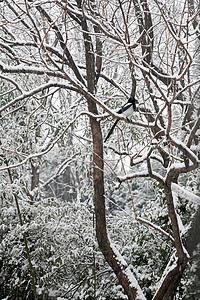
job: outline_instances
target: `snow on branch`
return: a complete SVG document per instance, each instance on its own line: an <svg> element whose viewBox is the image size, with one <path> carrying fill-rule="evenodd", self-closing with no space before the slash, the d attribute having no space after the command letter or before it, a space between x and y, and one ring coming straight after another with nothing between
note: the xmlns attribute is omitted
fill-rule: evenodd
<svg viewBox="0 0 200 300"><path fill-rule="evenodd" d="M16 168L26 163L31 159L38 158L43 156L52 150L53 148L57 143L63 136L72 125L79 117L83 115L87 115L89 117L95 118L99 118L99 115L96 115L86 111L87 112L83 111L85 112L80 112L66 127L58 136L58 130L55 131L55 134L53 138L49 141L47 145L46 145L39 152L28 155L27 155L23 153L19 153L17 150L13 151L13 153L20 156L24 158L25 159L20 162L7 166L2 167L1 166L0 171L3 171L9 169Z"/></svg>
<svg viewBox="0 0 200 300"><path fill-rule="evenodd" d="M99 16L99 18L88 15L86 11L84 11L84 18L85 18L92 23L100 28L101 32L102 32L108 37L109 37L114 40L118 42L120 42L120 41L119 37L111 32L111 30L109 30L110 24L104 19L102 20ZM73 8L69 8L69 5L66 10L70 12L70 13L79 17L83 17L83 12L80 11Z"/></svg>
<svg viewBox="0 0 200 300"><path fill-rule="evenodd" d="M120 266L123 270L123 272L128 279L131 287L136 289L137 293L136 300L146 300L146 298L143 293L135 277L131 271L130 268L127 263L119 252L116 247L113 243L110 243L110 246L114 253L116 259Z"/></svg>
<svg viewBox="0 0 200 300"><path fill-rule="evenodd" d="M186 157L192 161L195 166L199 161L197 156L191 151L189 147L179 140L177 138L173 137L173 139L171 136L169 137L172 144L176 147L182 152L183 152L184 155L186 155Z"/></svg>
<svg viewBox="0 0 200 300"><path fill-rule="evenodd" d="M4 76L1 74L0 73L0 78L11 83L13 85L22 93L23 93L23 90L18 83L16 83L13 79L8 77L9 76Z"/></svg>
<svg viewBox="0 0 200 300"><path fill-rule="evenodd" d="M80 152L77 152L74 154L69 158L63 161L63 162L58 168L54 175L47 180L47 181L42 183L42 188L46 187L48 185L59 176L63 173L68 166L70 166L70 164L79 153Z"/></svg>
<svg viewBox="0 0 200 300"><path fill-rule="evenodd" d="M23 93L21 95L15 98L11 101L6 104L0 108L0 113L8 108L13 105L20 101L32 96L44 90L53 86L56 86L56 83L50 82L47 83L39 86L38 87L27 92L22 90L23 89L19 90ZM7 77L4 78L7 79ZM15 84L14 82L13 84Z"/></svg>
<svg viewBox="0 0 200 300"><path fill-rule="evenodd" d="M54 138L49 141L48 145L47 145L39 152L28 155L14 151L14 153L25 158L21 161L15 164L10 165L6 166L0 168L0 171L8 170L9 169L16 168L26 163L31 159L38 158L43 156L52 150L53 148L57 143L63 136L67 131L80 115L81 115L84 113L81 113L73 119L60 134L58 134L58 130L56 130ZM85 113L83 114L88 114L87 112Z"/></svg>
<svg viewBox="0 0 200 300"><path fill-rule="evenodd" d="M137 216L136 220L143 224L144 224L149 227L150 227L160 233L160 234L165 236L173 242L174 242L174 238L172 237L170 233L168 233L159 226L151 222L150 221L143 218Z"/></svg>
<svg viewBox="0 0 200 300"><path fill-rule="evenodd" d="M163 185L164 183L164 178L158 173L152 170L150 159L151 158L147 158L147 164L149 176L157 181Z"/></svg>
<svg viewBox="0 0 200 300"><path fill-rule="evenodd" d="M200 197L194 194L186 189L175 183L172 183L172 190L175 191L180 198L183 198L194 203L198 205L200 205Z"/></svg>
<svg viewBox="0 0 200 300"><path fill-rule="evenodd" d="M117 178L119 182L120 183L121 183L130 179L142 177L149 177L149 175L148 171L140 171L142 172L138 172L127 174L123 176L118 176Z"/></svg>
<svg viewBox="0 0 200 300"><path fill-rule="evenodd" d="M178 273L178 267L179 269L178 262L178 258L176 257L176 253L175 250L171 257L166 267L160 280L157 285L156 289L157 291L154 296L152 300L157 300L162 299L162 295L164 295L166 291L165 290L168 285L164 283L166 283L171 279L169 278L173 278L174 273Z"/></svg>
<svg viewBox="0 0 200 300"><path fill-rule="evenodd" d="M50 71L41 67L25 66L21 64L17 66L9 66L0 61L0 70L4 73L29 74L41 75L45 75L45 74L51 77L54 77L66 79L66 75L56 69Z"/></svg>

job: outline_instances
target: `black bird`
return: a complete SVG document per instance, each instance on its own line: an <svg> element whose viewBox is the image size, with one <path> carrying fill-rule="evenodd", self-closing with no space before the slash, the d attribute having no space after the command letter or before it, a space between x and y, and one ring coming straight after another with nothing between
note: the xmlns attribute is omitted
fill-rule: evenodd
<svg viewBox="0 0 200 300"><path fill-rule="evenodd" d="M137 101L133 96L131 96L126 104L125 103L119 111L117 111L117 113L122 114L128 118L129 117L133 114L134 111L136 111L136 103L138 103L138 99ZM120 119L117 119L111 128L107 135L105 139L105 143L107 141L110 136L113 132L115 127L117 124L119 120Z"/></svg>

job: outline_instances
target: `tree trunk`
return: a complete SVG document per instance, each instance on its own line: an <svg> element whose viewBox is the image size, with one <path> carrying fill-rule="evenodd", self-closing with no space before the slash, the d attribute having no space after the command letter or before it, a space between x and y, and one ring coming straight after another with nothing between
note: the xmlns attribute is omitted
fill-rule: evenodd
<svg viewBox="0 0 200 300"><path fill-rule="evenodd" d="M103 141L100 123L96 118L90 116L90 121L93 143L93 174L94 196L95 215L96 221L96 234L99 247L103 254L106 260L113 270L118 278L120 283L123 287L127 295L130 300L136 299L137 291L135 287L131 287L131 283L129 278L125 273L124 268L117 259L116 255L111 247L108 237L107 233L106 220L105 203L104 190L104 171L103 148ZM97 82L95 71L95 62L91 38L88 32L87 24L86 20L82 17L82 26L84 39L85 49L87 80L87 87L89 92L93 94L95 93L95 82ZM98 114L97 108L95 103L89 99L87 99L88 103L88 110L93 114ZM78 1L80 9L81 7L81 1Z"/></svg>

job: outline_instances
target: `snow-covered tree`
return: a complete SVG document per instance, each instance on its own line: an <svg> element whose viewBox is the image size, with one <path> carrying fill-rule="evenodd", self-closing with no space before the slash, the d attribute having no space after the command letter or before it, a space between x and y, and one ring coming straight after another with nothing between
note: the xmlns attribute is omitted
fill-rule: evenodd
<svg viewBox="0 0 200 300"><path fill-rule="evenodd" d="M34 207L40 206L45 215L45 203L41 204L47 196L56 198L67 206L75 199L94 203L95 226L98 245L106 261L116 275L128 299L173 299L191 257L199 242L199 193L198 189L199 137L199 29L199 2L181 0L162 2L156 0L112 1L16 0L0 2L0 54L1 105L0 112L2 125L0 142L1 156L1 195L3 244L8 236L19 235L25 247L19 250L19 255L27 258L30 280L25 286L32 285L33 299L38 298L38 286L42 288L45 277L36 258L39 247L35 241L37 235L33 224L41 214ZM116 236L110 222L106 220L106 199L119 206L129 212L131 203L136 226L147 226L149 231L154 230L153 238L156 252L157 244L156 237L162 236L165 241L161 250L165 259L168 246L171 253L162 275L156 266L154 276L150 278L149 272L137 266L141 261L149 263L149 257L142 254L142 247L136 247L137 238L133 238L133 248L129 247L130 237L127 233L127 249L133 253L133 264L117 234L119 247L115 247ZM139 104L133 118L129 119L117 113L116 109L131 96L138 98ZM45 249L50 260L54 257L51 266L57 274L65 256L65 247L60 251L56 248ZM111 118L122 120L107 143L103 143L103 137L109 131ZM149 245L148 231L142 230L140 242L144 240ZM11 223L10 216L15 213L17 217ZM42 219L39 225L39 233L44 223ZM51 221L46 228L52 232ZM92 297L101 297L96 291ZM148 277L150 293L146 287ZM63 244L67 237L62 233ZM5 208L10 212L6 218ZM48 232L43 242L49 239ZM80 286L85 279L80 277ZM92 250L97 245L93 241ZM154 196L155 206L151 202ZM144 196L147 190L150 195ZM59 216L56 221L59 227ZM49 245L56 241L50 240Z"/></svg>

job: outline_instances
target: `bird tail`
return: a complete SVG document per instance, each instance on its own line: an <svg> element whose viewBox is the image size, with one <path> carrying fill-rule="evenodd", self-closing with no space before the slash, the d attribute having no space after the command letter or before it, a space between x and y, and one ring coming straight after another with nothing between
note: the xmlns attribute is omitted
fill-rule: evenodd
<svg viewBox="0 0 200 300"><path fill-rule="evenodd" d="M109 138L113 132L115 127L117 124L119 120L120 119L117 119L111 128L106 137L104 142L106 142Z"/></svg>

